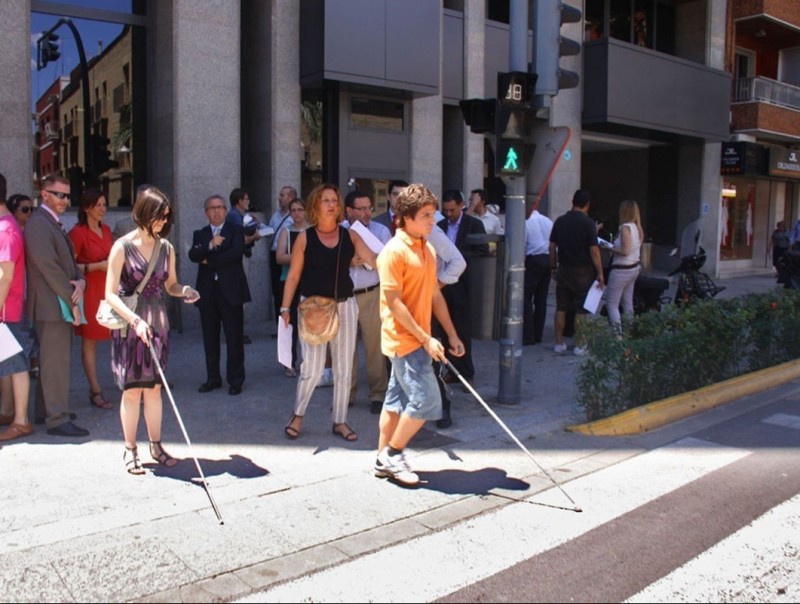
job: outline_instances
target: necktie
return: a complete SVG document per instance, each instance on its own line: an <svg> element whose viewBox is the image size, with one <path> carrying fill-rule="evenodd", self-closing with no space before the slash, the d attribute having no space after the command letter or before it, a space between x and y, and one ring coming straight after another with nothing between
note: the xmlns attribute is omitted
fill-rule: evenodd
<svg viewBox="0 0 800 604"><path fill-rule="evenodd" d="M392 219L390 225L390 230L393 237L395 235L398 224L398 218L396 214L392 217Z"/></svg>

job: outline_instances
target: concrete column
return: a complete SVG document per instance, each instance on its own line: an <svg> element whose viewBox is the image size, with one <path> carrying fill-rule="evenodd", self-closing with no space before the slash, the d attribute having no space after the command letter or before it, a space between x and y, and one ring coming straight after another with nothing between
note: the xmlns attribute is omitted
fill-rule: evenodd
<svg viewBox="0 0 800 604"><path fill-rule="evenodd" d="M723 70L725 69L726 36L728 1L725 0L707 0L707 49L706 66L713 68Z"/></svg>
<svg viewBox="0 0 800 604"><path fill-rule="evenodd" d="M572 129L572 137L567 149L567 159L562 157L551 181L542 208L542 212L553 219L569 210L574 192L581 187L582 121L583 76L583 54L573 57L563 57L560 62L561 66L580 75L580 84L576 88L562 90L554 97L550 114L550 126L566 126ZM582 19L580 23L562 25L561 31L563 35L573 40L582 41L584 24ZM576 0L565 2L583 11L582 3Z"/></svg>
<svg viewBox="0 0 800 604"><path fill-rule="evenodd" d="M17 192L32 193L35 189L32 181L33 167L30 89L31 91L31 71L30 4L29 0L6 0L0 3L0 23L16 25L4 29L4 35L0 37L0 71L3 75L0 90L0 159L0 170L7 180L9 195Z"/></svg>
<svg viewBox="0 0 800 604"><path fill-rule="evenodd" d="M483 98L485 94L485 63L484 59L486 18L486 0L464 0L464 85L463 98ZM464 134L462 166L463 178L462 189L466 197L471 190L484 187L484 135L471 133L462 118L461 122Z"/></svg>
<svg viewBox="0 0 800 604"><path fill-rule="evenodd" d="M703 271L714 277L719 277L719 251L721 188L721 179L719 172L721 147L717 142L708 144L682 145L679 149L679 172L677 213L678 217L676 244L680 244L681 235L685 226L695 220L702 217L702 234L701 243L708 256Z"/></svg>
<svg viewBox="0 0 800 604"><path fill-rule="evenodd" d="M270 166L271 179L272 209L276 208L278 190L285 185L293 185L300 194L301 184L301 92L299 81L299 59L300 3L280 0L271 0L272 19L270 84L271 90L271 131L269 135L274 142L271 149Z"/></svg>
<svg viewBox="0 0 800 604"><path fill-rule="evenodd" d="M410 154L410 183L422 183L438 196L442 193L443 144L447 142L443 140L443 111L441 90L443 86L442 79L443 73L440 67L439 74L439 94L414 97L410 104L411 121ZM443 21L440 18L439 39L439 57L442 57Z"/></svg>
<svg viewBox="0 0 800 604"><path fill-rule="evenodd" d="M240 94L240 12L223 3L198 3L179 0L172 3L151 2L155 32L153 49L158 60L150 61L154 95L149 103L153 120L151 135L152 182L169 194L174 204L176 218L171 239L177 253L179 280L184 283L194 283L197 269L186 257L193 231L206 223L202 202L211 194L218 193L226 197L232 188L240 184L241 145ZM199 325L198 312L182 312L184 325Z"/></svg>

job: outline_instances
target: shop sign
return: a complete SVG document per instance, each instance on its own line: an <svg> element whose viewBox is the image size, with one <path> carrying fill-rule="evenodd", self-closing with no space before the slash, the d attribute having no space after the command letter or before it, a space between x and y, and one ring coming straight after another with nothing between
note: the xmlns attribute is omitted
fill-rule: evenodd
<svg viewBox="0 0 800 604"><path fill-rule="evenodd" d="M721 175L743 175L748 174L752 175L765 174L766 163L764 160L765 148L758 144L746 142L722 142L721 165Z"/></svg>
<svg viewBox="0 0 800 604"><path fill-rule="evenodd" d="M770 147L769 175L800 179L800 151L778 147Z"/></svg>

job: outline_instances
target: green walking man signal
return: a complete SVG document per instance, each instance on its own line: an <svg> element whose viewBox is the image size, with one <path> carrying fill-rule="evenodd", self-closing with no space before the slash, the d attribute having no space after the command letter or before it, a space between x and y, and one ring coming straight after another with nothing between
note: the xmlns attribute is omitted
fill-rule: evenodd
<svg viewBox="0 0 800 604"><path fill-rule="evenodd" d="M509 148L506 154L505 162L503 168L504 171L516 171L519 169L518 164L518 155L513 146Z"/></svg>

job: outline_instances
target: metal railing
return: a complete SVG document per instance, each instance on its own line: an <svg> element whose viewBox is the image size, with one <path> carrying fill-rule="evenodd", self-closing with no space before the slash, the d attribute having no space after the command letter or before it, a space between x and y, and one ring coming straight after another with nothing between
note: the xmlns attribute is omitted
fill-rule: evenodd
<svg viewBox="0 0 800 604"><path fill-rule="evenodd" d="M762 77L751 77L733 80L733 103L764 102L796 109L800 109L800 87Z"/></svg>

